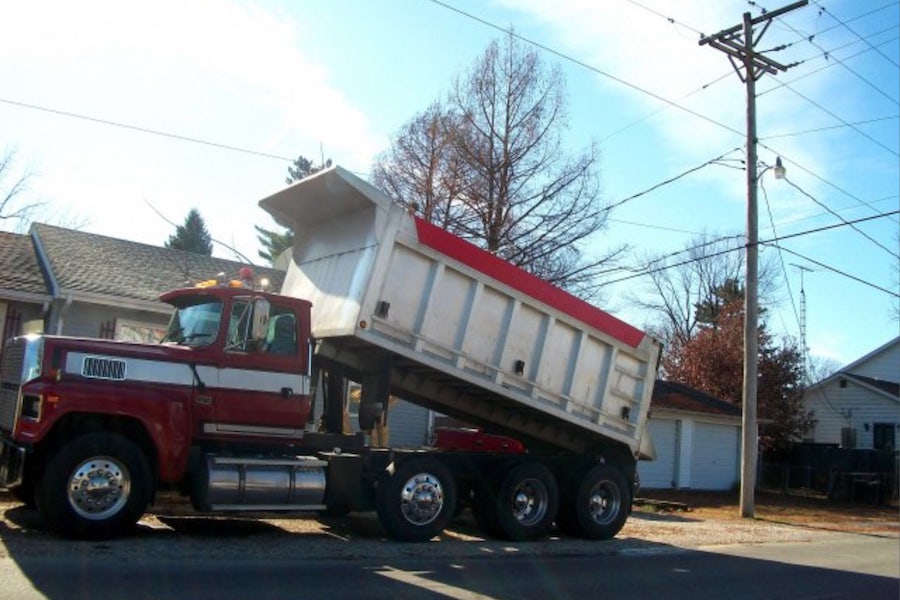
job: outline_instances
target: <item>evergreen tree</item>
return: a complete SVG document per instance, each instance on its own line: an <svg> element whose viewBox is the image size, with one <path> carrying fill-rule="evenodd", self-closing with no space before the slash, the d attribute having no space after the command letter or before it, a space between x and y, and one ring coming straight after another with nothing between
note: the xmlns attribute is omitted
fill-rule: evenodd
<svg viewBox="0 0 900 600"><path fill-rule="evenodd" d="M208 231L204 222L197 209L192 208L189 212L183 225L177 226L176 231L165 243L165 247L173 249L182 250L210 256L212 255L212 238Z"/></svg>
<svg viewBox="0 0 900 600"><path fill-rule="evenodd" d="M290 229L286 229L281 232L266 229L257 225L254 226L258 234L257 239L263 248L258 251L259 256L273 265L281 254L293 245L293 233Z"/></svg>

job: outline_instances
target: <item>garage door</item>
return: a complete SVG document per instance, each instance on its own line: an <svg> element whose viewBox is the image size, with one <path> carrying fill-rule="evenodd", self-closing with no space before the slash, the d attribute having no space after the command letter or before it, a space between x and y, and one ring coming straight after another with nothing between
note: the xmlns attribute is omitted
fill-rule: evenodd
<svg viewBox="0 0 900 600"><path fill-rule="evenodd" d="M700 423L696 423L694 431L694 444L691 463L691 488L703 490L731 490L739 480L738 460L739 456L739 428L735 426Z"/></svg>
<svg viewBox="0 0 900 600"><path fill-rule="evenodd" d="M656 451L657 457L655 461L639 461L638 466L641 488L671 488L675 486L675 468L677 460L677 422L673 420L658 419L649 421L648 429Z"/></svg>

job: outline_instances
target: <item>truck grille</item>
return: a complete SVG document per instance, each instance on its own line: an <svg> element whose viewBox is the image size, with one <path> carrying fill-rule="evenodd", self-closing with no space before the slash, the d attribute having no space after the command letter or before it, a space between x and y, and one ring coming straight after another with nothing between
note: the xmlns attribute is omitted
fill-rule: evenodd
<svg viewBox="0 0 900 600"><path fill-rule="evenodd" d="M17 338L8 341L4 348L0 365L0 430L12 433L15 425L18 410L23 364L26 346L25 340Z"/></svg>

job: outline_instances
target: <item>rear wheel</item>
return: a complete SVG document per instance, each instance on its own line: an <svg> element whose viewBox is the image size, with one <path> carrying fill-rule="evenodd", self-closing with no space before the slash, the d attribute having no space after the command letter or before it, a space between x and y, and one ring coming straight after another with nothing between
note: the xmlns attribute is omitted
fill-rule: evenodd
<svg viewBox="0 0 900 600"><path fill-rule="evenodd" d="M525 541L534 539L548 532L551 528L559 506L559 493L555 477L549 469L540 463L522 463L513 468L503 480L497 493L496 516L496 524L503 536L512 541Z"/></svg>
<svg viewBox="0 0 900 600"><path fill-rule="evenodd" d="M37 505L44 517L53 529L66 537L79 538L104 538L120 535L131 529L144 512L151 498L152 478L148 462L140 448L128 439L118 434L92 433L79 438L62 447L50 460L37 489Z"/></svg>
<svg viewBox="0 0 900 600"><path fill-rule="evenodd" d="M632 500L631 490L624 477L618 469L610 465L600 464L590 469L579 479L573 483L565 497L557 524L562 531L590 539L599 540L612 538L621 530L629 514Z"/></svg>
<svg viewBox="0 0 900 600"><path fill-rule="evenodd" d="M457 499L455 483L448 469L440 462L432 458L411 458L401 463L389 478L379 484L376 494L376 509L381 523L392 538L403 541L416 542L428 541L441 532L448 524L454 515Z"/></svg>

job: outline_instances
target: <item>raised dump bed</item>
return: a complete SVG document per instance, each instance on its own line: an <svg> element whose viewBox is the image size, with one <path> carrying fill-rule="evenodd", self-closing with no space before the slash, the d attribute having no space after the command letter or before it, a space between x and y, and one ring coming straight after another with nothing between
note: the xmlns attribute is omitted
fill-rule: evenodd
<svg viewBox="0 0 900 600"><path fill-rule="evenodd" d="M372 186L340 167L331 167L259 202L280 224L293 230L296 242L281 293L312 301L312 334L317 341L317 357L359 373L372 372L380 364L389 364L392 394L477 425L527 440L530 445L582 453L611 444L627 446L633 457L640 452L661 345L652 337L591 305L413 215Z"/></svg>

